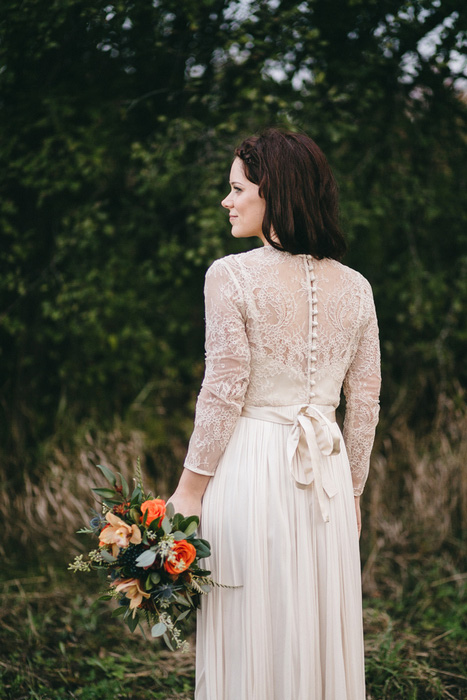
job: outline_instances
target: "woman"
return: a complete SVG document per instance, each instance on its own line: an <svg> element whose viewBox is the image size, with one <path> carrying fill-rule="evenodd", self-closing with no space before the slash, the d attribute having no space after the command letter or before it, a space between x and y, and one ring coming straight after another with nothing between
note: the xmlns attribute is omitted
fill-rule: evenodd
<svg viewBox="0 0 467 700"><path fill-rule="evenodd" d="M228 210L233 237L260 237L264 247L215 261L206 274L206 372L196 408L195 426L180 482L171 500L177 510L189 515L202 512L202 535L211 542L213 555L206 563L216 581L235 588L216 589L203 599L198 619L196 700L365 700L359 552L360 511L359 500L366 480L377 418L380 380L378 333L371 288L360 274L337 262L346 247L337 223L337 190L329 165L317 145L305 135L272 130L246 140L236 149L230 177L231 191L221 204ZM347 399L343 438L334 419L342 385Z"/></svg>

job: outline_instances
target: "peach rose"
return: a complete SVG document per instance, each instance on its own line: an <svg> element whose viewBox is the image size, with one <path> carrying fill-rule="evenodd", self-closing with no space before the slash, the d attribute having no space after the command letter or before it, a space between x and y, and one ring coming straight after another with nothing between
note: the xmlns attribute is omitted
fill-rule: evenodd
<svg viewBox="0 0 467 700"><path fill-rule="evenodd" d="M120 548L124 548L131 544L141 544L141 533L137 525L129 525L109 511L105 517L109 524L101 531L100 536L99 546L112 545L112 556L117 556Z"/></svg>
<svg viewBox="0 0 467 700"><path fill-rule="evenodd" d="M143 598L149 598L150 596L148 593L144 592L140 586L140 581L136 579L117 579L112 583L116 588L117 591L123 593L130 601L129 609L133 610L133 617L135 616L137 607L141 605Z"/></svg>
<svg viewBox="0 0 467 700"><path fill-rule="evenodd" d="M142 515L141 521L143 521L146 510L148 513L146 521L146 526L149 526L152 521L158 519L162 520L165 516L166 510L166 505L164 500L160 499L152 499L146 501L142 503L141 507Z"/></svg>
<svg viewBox="0 0 467 700"><path fill-rule="evenodd" d="M194 560L196 556L196 550L194 546L185 540L175 542L171 553L165 562L164 567L169 574L177 575L188 569L191 564Z"/></svg>

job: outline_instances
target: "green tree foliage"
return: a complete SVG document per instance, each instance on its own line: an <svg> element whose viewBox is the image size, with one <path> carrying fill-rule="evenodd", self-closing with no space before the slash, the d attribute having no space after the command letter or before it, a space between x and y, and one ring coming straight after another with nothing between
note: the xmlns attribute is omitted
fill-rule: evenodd
<svg viewBox="0 0 467 700"><path fill-rule="evenodd" d="M58 427L93 416L101 425L127 409L137 396L155 395L160 405L183 400L197 389L202 372L202 281L210 260L241 248L231 241L219 201L224 191L232 149L243 135L273 123L306 130L325 149L341 185L343 219L352 245L347 262L367 275L374 286L381 323L384 356L386 408L431 419L439 395L453 392L466 379L462 360L466 333L462 315L467 303L465 143L466 104L452 59L460 65L465 36L467 7L452 0L281 0L232 2L225 0L120 0L109 4L93 0L58 2L3 0L0 10L0 431L3 459L15 465Z"/></svg>

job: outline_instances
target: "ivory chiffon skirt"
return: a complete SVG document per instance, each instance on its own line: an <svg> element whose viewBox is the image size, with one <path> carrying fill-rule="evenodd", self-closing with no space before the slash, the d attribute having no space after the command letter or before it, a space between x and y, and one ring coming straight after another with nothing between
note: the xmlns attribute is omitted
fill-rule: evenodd
<svg viewBox="0 0 467 700"><path fill-rule="evenodd" d="M349 463L342 440L340 454L324 458L339 492L329 502L330 522L324 524L313 484L305 489L298 488L290 472L285 448L291 427L240 416L233 435L213 477L209 482L203 501L201 533L212 544L212 556L203 562L218 582L239 588L214 589L203 599L197 622L196 700L364 700L365 693L359 546Z"/></svg>

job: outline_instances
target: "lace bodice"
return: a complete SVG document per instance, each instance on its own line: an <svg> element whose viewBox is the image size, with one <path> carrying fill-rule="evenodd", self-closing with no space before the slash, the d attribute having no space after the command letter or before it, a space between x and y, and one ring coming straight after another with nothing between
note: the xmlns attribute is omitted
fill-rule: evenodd
<svg viewBox="0 0 467 700"><path fill-rule="evenodd" d="M214 262L206 274L205 294L206 312L206 371L196 408L195 425L184 466L194 472L212 475L231 436L244 405L273 406L315 404L338 408L342 386L347 400L343 433L351 468L355 495L361 495L368 474L370 454L379 413L380 362L377 321L370 285L359 273L333 260L317 260L307 255L293 255L266 246L246 253L228 256Z"/></svg>

